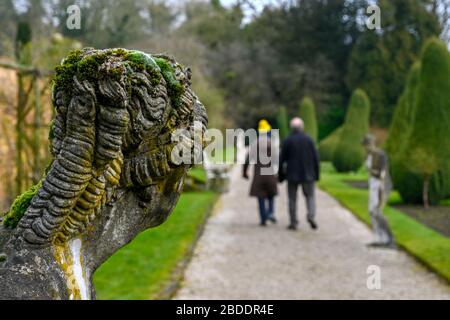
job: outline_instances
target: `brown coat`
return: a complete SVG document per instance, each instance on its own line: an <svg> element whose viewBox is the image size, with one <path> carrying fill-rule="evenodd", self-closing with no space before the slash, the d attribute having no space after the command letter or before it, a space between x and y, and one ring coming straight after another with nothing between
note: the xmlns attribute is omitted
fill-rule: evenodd
<svg viewBox="0 0 450 320"><path fill-rule="evenodd" d="M278 157L275 153L273 158L271 153L276 151L272 149L270 141L266 136L260 136L257 140L250 145L249 152L247 155L243 170L243 176L246 177L249 165L254 164L254 172L250 190L250 196L257 197L272 197L278 195L277 180L274 169L270 168L273 163L266 163L260 159L259 154L266 155L274 159ZM261 151L261 153L257 152L262 148L266 149Z"/></svg>

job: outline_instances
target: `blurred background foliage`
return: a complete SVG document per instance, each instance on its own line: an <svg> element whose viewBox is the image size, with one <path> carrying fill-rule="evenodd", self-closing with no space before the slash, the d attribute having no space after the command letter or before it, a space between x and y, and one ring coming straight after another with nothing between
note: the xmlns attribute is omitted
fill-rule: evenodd
<svg viewBox="0 0 450 320"><path fill-rule="evenodd" d="M40 72L20 75L16 70L0 68L0 126L0 177L3 183L0 187L1 208L6 209L14 195L30 186L45 162L47 149L46 130L36 131L39 127L47 128L52 116L50 98L51 71L71 49L87 46L99 48L118 47L134 48L152 53L167 52L192 68L194 89L207 107L211 126L222 129L229 127L255 128L260 117L268 119L274 127L280 127L286 136L288 119L299 114L299 104L308 96L314 107L318 141L328 141L331 147L327 149L330 161L333 154L330 150L338 143L352 92L359 88L364 91L370 101L370 127L384 141L398 100L404 90L409 71L414 63L419 60L423 46L430 37L439 37L447 44L449 40L450 0L265 0L17 0L1 0L0 5L0 61L33 67ZM377 3L381 9L381 30L369 30L365 25L367 5ZM66 24L68 18L67 7L77 4L81 12L81 29L69 30ZM17 180L18 143L22 136L33 152L23 152L22 167L27 167ZM18 106L24 103L23 128L18 125ZM38 97L28 88L36 87L37 82L42 94ZM26 102L31 106L39 106L38 111L27 111ZM41 166L35 164L36 153L40 154Z"/></svg>
<svg viewBox="0 0 450 320"><path fill-rule="evenodd" d="M33 45L33 56L40 57L55 33L88 46L99 48L114 47L135 47L152 52L165 51L172 53L179 59L197 69L199 88L212 93L211 101L225 109L234 123L243 127L254 126L261 115L276 117L276 105L285 105L292 116L297 110L299 101L307 94L316 104L319 120L325 119L329 127L321 129L329 134L343 119L345 114L335 111L346 107L352 90L360 88L366 91L372 103L371 121L375 125L388 127L396 102L402 91L410 67L419 55L425 40L433 35L448 39L449 0L368 1L364 0L292 0L266 1L266 7L256 6L259 1L227 0L165 0L3 0L0 5L0 55L12 57L17 50L20 31L28 28L29 37ZM376 2L381 8L382 31L368 30L365 26L365 10L369 4ZM65 25L68 17L67 8L76 3L81 11L81 30L71 30Z"/></svg>

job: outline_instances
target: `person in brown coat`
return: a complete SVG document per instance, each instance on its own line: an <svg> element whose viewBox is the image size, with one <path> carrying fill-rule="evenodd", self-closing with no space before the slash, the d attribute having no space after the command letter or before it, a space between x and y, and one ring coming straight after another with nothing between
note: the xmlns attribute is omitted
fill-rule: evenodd
<svg viewBox="0 0 450 320"><path fill-rule="evenodd" d="M274 164L271 159L274 159L273 155L277 157L275 148L272 148L270 136L271 134L271 125L264 119L259 122L258 132L259 136L250 146L243 169L243 177L248 180L248 168L250 164L254 164L254 173L250 191L250 196L257 197L260 217L260 226L266 226L267 219L268 220L276 224L276 219L274 213L274 197L278 194L277 185L277 179L275 173Z"/></svg>

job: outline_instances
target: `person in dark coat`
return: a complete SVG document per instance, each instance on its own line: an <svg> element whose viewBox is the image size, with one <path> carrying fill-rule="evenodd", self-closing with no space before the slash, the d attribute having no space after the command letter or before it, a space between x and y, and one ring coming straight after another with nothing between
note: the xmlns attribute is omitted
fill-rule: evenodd
<svg viewBox="0 0 450 320"><path fill-rule="evenodd" d="M250 196L257 197L258 201L260 220L260 226L266 226L267 219L268 220L276 224L276 219L274 213L274 197L278 194L276 174L273 168L273 164L270 160L273 156L277 156L271 142L270 135L271 125L264 119L259 122L258 132L259 136L250 146L243 169L243 177L248 180L248 169L250 164L254 164L254 172L250 190Z"/></svg>
<svg viewBox="0 0 450 320"><path fill-rule="evenodd" d="M296 230L298 225L297 212L297 190L299 185L301 185L303 193L306 199L307 211L307 220L313 230L318 228L315 218L316 211L315 198L315 181L318 181L320 177L320 168L318 152L313 141L307 134L303 132L304 124L300 118L294 118L291 122L291 134L283 143L280 156L278 177L280 182L287 180L288 184L288 194L289 204L290 224L287 229Z"/></svg>

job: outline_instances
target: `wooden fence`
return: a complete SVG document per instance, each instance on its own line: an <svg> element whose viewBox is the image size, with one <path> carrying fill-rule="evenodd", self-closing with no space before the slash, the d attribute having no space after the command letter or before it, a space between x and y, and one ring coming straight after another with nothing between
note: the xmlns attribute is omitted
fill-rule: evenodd
<svg viewBox="0 0 450 320"><path fill-rule="evenodd" d="M53 72L36 68L31 66L25 66L9 62L4 62L0 61L0 68L6 69L14 71L17 78L17 83L15 104L13 108L15 112L14 119L14 132L10 132L3 121L0 128L2 135L7 139L14 154L14 184L10 190L6 190L7 195L2 195L8 198L13 198L40 180L44 169L49 159L49 153L47 139L47 133L53 113L49 97ZM0 110L0 117L4 111ZM7 118L2 116L2 120Z"/></svg>

